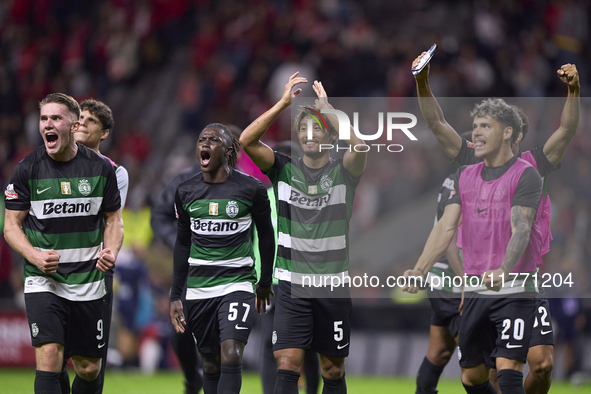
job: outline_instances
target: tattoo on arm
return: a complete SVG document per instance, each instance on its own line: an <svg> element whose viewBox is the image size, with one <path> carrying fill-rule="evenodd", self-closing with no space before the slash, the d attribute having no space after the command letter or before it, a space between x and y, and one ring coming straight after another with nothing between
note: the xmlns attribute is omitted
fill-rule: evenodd
<svg viewBox="0 0 591 394"><path fill-rule="evenodd" d="M508 274L511 272L521 257L527 246L529 241L533 221L536 214L536 209L534 208L521 206L514 206L511 210L511 223L512 233L501 268Z"/></svg>

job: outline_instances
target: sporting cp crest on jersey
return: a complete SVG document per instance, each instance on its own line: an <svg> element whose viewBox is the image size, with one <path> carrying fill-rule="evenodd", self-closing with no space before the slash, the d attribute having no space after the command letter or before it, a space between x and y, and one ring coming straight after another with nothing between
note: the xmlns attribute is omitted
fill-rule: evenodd
<svg viewBox="0 0 591 394"><path fill-rule="evenodd" d="M71 189L70 182L61 182L61 193L65 195L71 195Z"/></svg>
<svg viewBox="0 0 591 394"><path fill-rule="evenodd" d="M32 336L35 337L38 335L39 331L39 329L36 323L33 323L31 326L31 328Z"/></svg>
<svg viewBox="0 0 591 394"><path fill-rule="evenodd" d="M92 189L92 188L88 180L84 179L81 179L79 182L78 188L80 193L85 196L87 196L91 193Z"/></svg>
<svg viewBox="0 0 591 394"><path fill-rule="evenodd" d="M320 187L325 191L329 191L333 183L333 180L326 174L322 176L320 182Z"/></svg>
<svg viewBox="0 0 591 394"><path fill-rule="evenodd" d="M237 202L235 201L229 201L226 206L226 215L227 213L228 217L233 218L237 216L239 212L239 207Z"/></svg>
<svg viewBox="0 0 591 394"><path fill-rule="evenodd" d="M219 204L216 202L210 202L209 205L209 215L216 216L218 216L218 208Z"/></svg>

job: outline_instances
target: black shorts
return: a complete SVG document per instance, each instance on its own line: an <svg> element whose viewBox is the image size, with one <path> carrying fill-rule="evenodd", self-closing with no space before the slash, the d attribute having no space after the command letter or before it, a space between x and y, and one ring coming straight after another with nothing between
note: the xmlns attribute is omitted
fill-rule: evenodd
<svg viewBox="0 0 591 394"><path fill-rule="evenodd" d="M460 366L469 367L484 364L488 367L495 368L496 357L503 357L525 363L529 347L530 340L535 318L535 312L536 298L516 298L480 297L471 293L466 293L463 314L460 326L459 346Z"/></svg>
<svg viewBox="0 0 591 394"><path fill-rule="evenodd" d="M197 342L198 351L203 354L219 354L221 350L221 342L228 339L234 339L246 344L256 318L255 294L243 291L236 291L224 296L199 300L187 300L188 310L188 325L191 329Z"/></svg>
<svg viewBox="0 0 591 394"><path fill-rule="evenodd" d="M282 349L296 348L301 349L311 349L322 355L337 358L347 357L349 353L350 333L350 322L352 314L352 303L351 298L291 298L291 283L286 281L279 281L276 297L275 313L272 339L274 351Z"/></svg>
<svg viewBox="0 0 591 394"><path fill-rule="evenodd" d="M529 348L540 345L554 345L554 341L553 326L551 320L550 310L548 301L544 298L538 298L536 305L535 319L530 341Z"/></svg>
<svg viewBox="0 0 591 394"><path fill-rule="evenodd" d="M87 358L102 358L106 355L109 332L106 328L105 319L105 313L107 309L105 305L108 301L106 296L98 300L88 301L71 301L60 297L50 292L25 293L25 301L33 346L49 343L61 343L67 350L68 356L79 356Z"/></svg>
<svg viewBox="0 0 591 394"><path fill-rule="evenodd" d="M431 325L443 327L447 327L451 335L455 338L459 331L461 317L458 309L462 299L456 294L440 290L434 290L429 292L429 300L434 311L431 317Z"/></svg>

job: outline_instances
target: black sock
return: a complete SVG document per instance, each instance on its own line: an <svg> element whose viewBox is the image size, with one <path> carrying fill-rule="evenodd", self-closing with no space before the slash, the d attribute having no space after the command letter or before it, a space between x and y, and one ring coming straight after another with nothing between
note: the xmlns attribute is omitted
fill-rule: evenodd
<svg viewBox="0 0 591 394"><path fill-rule="evenodd" d="M62 370L60 374L59 381L61 389L61 393L64 394L70 394L70 383L69 376L67 370L65 362Z"/></svg>
<svg viewBox="0 0 591 394"><path fill-rule="evenodd" d="M524 394L525 390L523 386L523 373L515 370L509 369L504 369L497 372L497 378L499 386L503 394Z"/></svg>
<svg viewBox="0 0 591 394"><path fill-rule="evenodd" d="M425 356L419 369L416 380L416 394L435 394L439 391L436 390L439 379L445 367L440 367L435 365L428 360Z"/></svg>
<svg viewBox="0 0 591 394"><path fill-rule="evenodd" d="M100 381L98 377L92 381L88 381L83 379L77 375L76 376L72 384L72 394L99 394L100 390Z"/></svg>
<svg viewBox="0 0 591 394"><path fill-rule="evenodd" d="M324 386L321 394L347 394L347 389L345 377L344 373L340 379L332 380L328 379L323 376Z"/></svg>
<svg viewBox="0 0 591 394"><path fill-rule="evenodd" d="M35 394L61 394L60 380L60 373L42 371L36 370L34 385Z"/></svg>
<svg viewBox="0 0 591 394"><path fill-rule="evenodd" d="M299 394L298 385L298 381L300 377L299 373L287 370L277 370L275 386L274 390L274 394Z"/></svg>
<svg viewBox="0 0 591 394"><path fill-rule="evenodd" d="M318 354L314 351L309 349L305 351L304 358L304 373L306 381L306 394L317 394L320 381L319 361Z"/></svg>
<svg viewBox="0 0 591 394"><path fill-rule="evenodd" d="M215 374L209 374L204 372L203 381L203 388L204 394L217 394L218 386L220 379L220 374L219 372Z"/></svg>
<svg viewBox="0 0 591 394"><path fill-rule="evenodd" d="M240 392L242 381L242 363L236 364L225 364L221 363L221 371L220 380L218 386L218 394L237 394Z"/></svg>
<svg viewBox="0 0 591 394"><path fill-rule="evenodd" d="M463 385L465 389L468 394L497 394L496 390L489 380L485 382L477 385L472 386L468 386L464 384Z"/></svg>
<svg viewBox="0 0 591 394"><path fill-rule="evenodd" d="M187 330L183 333L176 333L173 328L171 338L171 344L174 352L178 359L185 378L185 394L197 394L203 386L203 382L198 370L198 361L197 350L193 336L190 330Z"/></svg>

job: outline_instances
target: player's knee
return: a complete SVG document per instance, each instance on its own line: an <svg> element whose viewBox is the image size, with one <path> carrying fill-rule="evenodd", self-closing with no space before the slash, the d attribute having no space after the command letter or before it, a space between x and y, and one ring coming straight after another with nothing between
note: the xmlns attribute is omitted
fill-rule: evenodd
<svg viewBox="0 0 591 394"><path fill-rule="evenodd" d="M100 360L97 362L90 362L82 363L75 369L78 376L83 379L87 381L94 381L98 376L100 372L101 368L101 364Z"/></svg>
<svg viewBox="0 0 591 394"><path fill-rule="evenodd" d="M275 351L275 357L277 364L277 370L286 370L294 372L301 373L302 363L303 365L303 359L299 359L294 357L290 355L284 355L280 354L278 355Z"/></svg>
<svg viewBox="0 0 591 394"><path fill-rule="evenodd" d="M324 359L321 363L322 376L327 379L336 380L342 378L345 372L345 366L344 359L331 359L330 362L325 362L328 360Z"/></svg>
<svg viewBox="0 0 591 394"><path fill-rule="evenodd" d="M489 378L489 370L482 365L481 366L466 368L462 368L462 382L464 385L473 386L485 383Z"/></svg>
<svg viewBox="0 0 591 394"><path fill-rule="evenodd" d="M61 354L61 349L63 349L63 345L56 343L46 343L36 348L36 352L37 356L40 356L44 358L52 359L56 359L60 358Z"/></svg>
<svg viewBox="0 0 591 394"><path fill-rule="evenodd" d="M431 363L437 366L445 366L450 361L451 357L453 354L453 352L447 349L439 349L438 351L428 354L427 357Z"/></svg>
<svg viewBox="0 0 591 394"><path fill-rule="evenodd" d="M221 363L226 364L237 364L242 363L243 353L245 344L239 341L233 340L227 340L222 342L221 351Z"/></svg>
<svg viewBox="0 0 591 394"><path fill-rule="evenodd" d="M531 366L532 371L533 369L534 374L541 377L545 377L549 376L552 372L553 368L553 358L551 357L547 357L540 361L532 365Z"/></svg>
<svg viewBox="0 0 591 394"><path fill-rule="evenodd" d="M210 354L201 354L202 361L203 365L203 369L204 373L212 375L220 372L220 359L218 355Z"/></svg>
<svg viewBox="0 0 591 394"><path fill-rule="evenodd" d="M345 372L344 365L342 366L338 366L334 365L329 368L323 369L322 370L322 376L327 379L332 380L337 380L343 377L343 376Z"/></svg>
<svg viewBox="0 0 591 394"><path fill-rule="evenodd" d="M47 371L59 372L62 366L63 360L63 345L56 343L48 343L35 347L36 366L38 370Z"/></svg>

